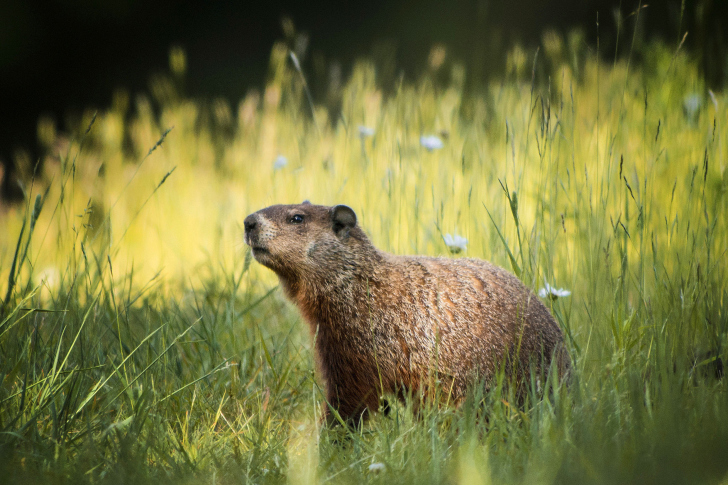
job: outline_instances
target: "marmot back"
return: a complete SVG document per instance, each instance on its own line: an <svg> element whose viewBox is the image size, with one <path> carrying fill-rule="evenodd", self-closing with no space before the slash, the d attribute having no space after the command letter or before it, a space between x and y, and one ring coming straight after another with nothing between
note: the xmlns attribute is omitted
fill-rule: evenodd
<svg viewBox="0 0 728 485"><path fill-rule="evenodd" d="M500 365L519 383L532 372L546 373L554 356L560 376L569 370L569 360L564 348L562 332L547 309L525 285L509 272L483 260L391 255L374 247L358 225L354 210L341 204L333 207L313 205L305 202L299 205L274 205L250 215L245 219L245 239L257 261L276 272L287 296L298 306L316 336L316 352L319 369L323 377L328 402L346 420L357 421L365 410L376 411L382 393L393 393L402 398L408 394L427 397L435 390L431 384L436 380L449 401L457 403L465 396L468 385L477 380L488 386ZM327 406L326 417L332 419Z"/></svg>

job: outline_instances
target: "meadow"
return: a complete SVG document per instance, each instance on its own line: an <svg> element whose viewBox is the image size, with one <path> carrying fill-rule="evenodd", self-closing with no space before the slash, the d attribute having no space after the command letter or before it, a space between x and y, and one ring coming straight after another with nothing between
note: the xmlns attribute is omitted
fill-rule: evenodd
<svg viewBox="0 0 728 485"><path fill-rule="evenodd" d="M340 90L341 107L334 119L321 100L309 100L305 75L283 45L273 46L267 86L231 106L227 100L200 101L184 96L185 52L172 49L168 74L153 78L147 94L116 93L109 107L85 113L69 131L41 118L37 135L48 151L41 166L22 158L27 204L0 212L0 483L47 483L728 483L728 386L722 367L728 356L728 198L728 96L705 87L693 58L678 48L653 43L645 56L606 61L553 33L538 52L512 48L504 76L475 91L466 86L466 67L437 57L417 81L402 78L393 86L380 86L374 60L359 61ZM275 203L298 203L306 199L318 204L349 204L376 246L395 253L483 258L512 271L537 293L547 283L572 294L546 300L566 336L574 370L570 384L518 407L506 385L474 393L461 407L431 406L415 418L409 406L394 402L390 415L376 415L359 429L322 429L318 419L324 403L314 367L310 333L296 309L285 300L272 272L254 262L242 240L242 220L249 213ZM444 241L447 234L467 238L467 249L455 255ZM434 147L422 136L438 137Z"/></svg>

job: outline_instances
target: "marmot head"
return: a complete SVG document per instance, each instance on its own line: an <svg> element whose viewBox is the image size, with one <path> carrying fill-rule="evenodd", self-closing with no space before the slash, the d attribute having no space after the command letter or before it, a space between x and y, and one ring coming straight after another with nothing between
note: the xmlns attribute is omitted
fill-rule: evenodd
<svg viewBox="0 0 728 485"><path fill-rule="evenodd" d="M291 278L342 271L356 264L357 247L368 241L362 230L358 227L356 215L350 207L341 205L331 207L315 205L306 201L298 205L274 205L249 215L244 221L245 233L245 242L250 246L257 261L276 272L280 277Z"/></svg>

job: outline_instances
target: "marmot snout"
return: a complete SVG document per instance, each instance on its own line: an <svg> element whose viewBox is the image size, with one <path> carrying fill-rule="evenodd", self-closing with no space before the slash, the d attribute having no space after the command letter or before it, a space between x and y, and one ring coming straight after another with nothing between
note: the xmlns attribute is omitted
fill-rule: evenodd
<svg viewBox="0 0 728 485"><path fill-rule="evenodd" d="M286 294L299 308L316 336L315 351L325 386L327 401L344 419L355 421L367 410L377 410L382 393L392 393L402 398L408 394L425 397L433 392L436 379L450 402L459 402L465 395L468 385L477 380L488 386L500 365L515 382L524 381L530 371L545 373L555 357L560 376L569 370L569 360L564 348L562 332L547 309L525 285L509 272L483 260L391 255L374 247L358 225L354 210L344 205L328 207L305 203L298 205L274 205L250 215L244 221L245 239L257 261L276 272ZM332 419L327 407L326 418Z"/></svg>

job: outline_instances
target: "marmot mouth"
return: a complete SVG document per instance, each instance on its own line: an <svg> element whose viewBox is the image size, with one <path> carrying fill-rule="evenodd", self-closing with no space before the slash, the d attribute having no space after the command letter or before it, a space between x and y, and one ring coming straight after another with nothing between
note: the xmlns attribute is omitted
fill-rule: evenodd
<svg viewBox="0 0 728 485"><path fill-rule="evenodd" d="M266 248L259 246L253 246L252 249L254 255L259 254L269 254L269 252Z"/></svg>

